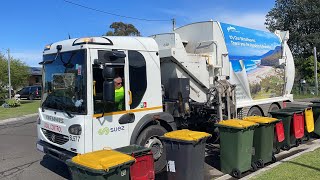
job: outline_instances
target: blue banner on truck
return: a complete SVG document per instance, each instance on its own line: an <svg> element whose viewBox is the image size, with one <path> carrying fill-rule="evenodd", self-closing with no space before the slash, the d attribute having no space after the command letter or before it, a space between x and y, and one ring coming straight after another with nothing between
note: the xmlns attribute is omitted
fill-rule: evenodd
<svg viewBox="0 0 320 180"><path fill-rule="evenodd" d="M231 63L232 71L237 78L238 82L244 93L242 93L243 97L239 96L238 99L245 99L249 98L254 99L261 99L282 96L284 89L284 69L281 58L282 56L281 43L279 38L275 34L268 32L246 28L229 24L220 23L224 36L225 41L228 51L229 59Z"/></svg>

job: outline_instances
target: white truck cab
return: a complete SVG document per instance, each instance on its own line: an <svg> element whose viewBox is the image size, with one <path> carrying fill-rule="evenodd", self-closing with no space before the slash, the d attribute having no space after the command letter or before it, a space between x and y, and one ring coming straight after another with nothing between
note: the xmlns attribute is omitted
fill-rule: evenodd
<svg viewBox="0 0 320 180"><path fill-rule="evenodd" d="M136 143L153 148L155 159L160 159L162 152L162 145L158 138L153 138L157 133L150 135L150 131L159 131L158 136L168 131L175 129L172 116L163 112L160 72L160 64L157 44L152 38L134 37L92 37L90 38L70 39L54 43L47 46L43 54L43 90L41 107L39 109L39 118L37 127L38 135L37 145L38 149L60 160L65 160L79 153L81 154L105 148L116 148ZM121 77L124 94L122 107L115 105L114 100L115 93L114 82L114 77ZM165 126L158 126L161 122Z"/></svg>

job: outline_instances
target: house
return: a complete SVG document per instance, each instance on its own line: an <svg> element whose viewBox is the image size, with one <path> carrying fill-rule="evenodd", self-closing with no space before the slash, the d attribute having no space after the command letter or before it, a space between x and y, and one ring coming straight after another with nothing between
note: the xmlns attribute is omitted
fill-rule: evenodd
<svg viewBox="0 0 320 180"><path fill-rule="evenodd" d="M29 86L34 85L41 85L42 75L42 68L40 67L30 67L29 69L30 75L29 80L28 84L29 82Z"/></svg>

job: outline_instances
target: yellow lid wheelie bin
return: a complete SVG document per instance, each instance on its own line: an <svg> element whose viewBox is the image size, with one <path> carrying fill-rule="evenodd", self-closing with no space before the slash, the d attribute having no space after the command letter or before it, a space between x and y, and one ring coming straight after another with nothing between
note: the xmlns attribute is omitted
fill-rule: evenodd
<svg viewBox="0 0 320 180"><path fill-rule="evenodd" d="M315 100L317 101L312 101L310 102L314 103L308 106L312 107L313 112L314 124L314 130L313 135L317 138L319 138L320 136L320 100Z"/></svg>
<svg viewBox="0 0 320 180"><path fill-rule="evenodd" d="M160 137L164 145L166 150L167 166L167 180L204 180L204 171L205 149L206 141L211 135L207 133L203 132L193 131L185 129L169 132Z"/></svg>
<svg viewBox="0 0 320 180"><path fill-rule="evenodd" d="M220 122L215 124L219 129L220 137L220 159L221 171L229 174L236 178L240 178L242 173L251 169L256 170L255 163L252 163L253 143L253 139L254 129L259 125L253 122L236 119L231 119L229 120L224 120Z"/></svg>
<svg viewBox="0 0 320 180"><path fill-rule="evenodd" d="M67 160L66 163L71 171L72 179L77 179L98 180L130 180L129 172L130 174L129 169L131 165L135 162L135 159L131 156L112 150L100 150L75 156L71 160Z"/></svg>

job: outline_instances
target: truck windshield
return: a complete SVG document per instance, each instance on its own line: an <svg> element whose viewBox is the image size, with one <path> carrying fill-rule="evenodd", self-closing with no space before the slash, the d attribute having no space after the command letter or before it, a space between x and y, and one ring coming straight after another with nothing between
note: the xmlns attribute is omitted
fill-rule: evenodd
<svg viewBox="0 0 320 180"><path fill-rule="evenodd" d="M43 56L43 89L42 104L42 108L57 109L66 112L70 117L70 113L82 114L86 114L86 102L87 104L86 95L86 54L86 50L79 50L75 51L72 51L46 55Z"/></svg>

